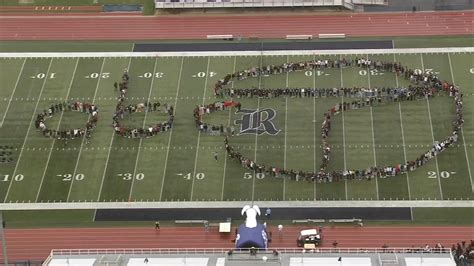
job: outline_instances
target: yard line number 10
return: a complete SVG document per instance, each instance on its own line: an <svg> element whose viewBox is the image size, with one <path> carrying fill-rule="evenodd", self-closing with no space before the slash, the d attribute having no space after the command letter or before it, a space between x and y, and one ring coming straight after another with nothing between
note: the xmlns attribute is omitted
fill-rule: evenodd
<svg viewBox="0 0 474 266"><path fill-rule="evenodd" d="M24 175L22 174L17 174L14 176L13 177L7 174L4 174L0 180L0 181L7 182L11 180L16 181L23 181L24 179Z"/></svg>

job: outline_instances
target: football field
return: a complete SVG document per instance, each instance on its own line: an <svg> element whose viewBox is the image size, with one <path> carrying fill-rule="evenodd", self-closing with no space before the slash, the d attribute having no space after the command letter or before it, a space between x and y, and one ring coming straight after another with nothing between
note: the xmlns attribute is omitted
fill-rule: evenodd
<svg viewBox="0 0 474 266"><path fill-rule="evenodd" d="M7 161L0 164L0 202L168 201L331 200L371 200L474 199L473 175L474 140L474 54L470 52L434 52L428 49L415 53L400 52L395 49L373 54L336 53L324 55L300 55L295 50L287 54L259 55L244 52L234 55L216 52L211 55L180 55L176 54L120 56L109 54L76 57L71 52L55 57L14 57L0 57L0 154ZM366 57L374 60L393 61L425 73L432 73L461 87L464 94L464 125L457 144L415 171L393 177L320 183L254 174L226 156L223 137L198 133L192 112L196 105L215 103L212 87L228 73L253 67L321 59ZM400 102L348 111L333 120L331 132L332 156L329 169L336 170L391 165L415 159L430 149L435 140L441 140L450 135L455 111L453 100L445 95L428 99ZM275 135L239 135L231 139L233 146L246 157L265 164L287 169L317 171L322 157L320 129L324 112L342 100L336 97L281 97L269 99L246 98L236 99L247 109L272 108L275 112L273 123L279 132ZM235 88L292 88L389 87L408 86L409 82L391 72L372 71L354 67L343 69L326 69L296 72L237 81L232 84ZM117 136L112 127L112 116L115 110L118 93L113 84L121 79L124 69L129 69L130 80L126 104L157 102L176 107L173 129L148 138L134 139ZM44 137L35 127L36 115L50 106L68 100L94 103L99 109L99 120L89 143L81 138L65 141ZM60 112L47 121L49 128L63 129L84 127L89 115L79 112ZM122 123L130 127L141 127L167 120L164 112L142 112L126 116ZM206 121L212 124L233 125L239 132L239 126L235 122L242 119L242 114L232 110L206 115Z"/></svg>

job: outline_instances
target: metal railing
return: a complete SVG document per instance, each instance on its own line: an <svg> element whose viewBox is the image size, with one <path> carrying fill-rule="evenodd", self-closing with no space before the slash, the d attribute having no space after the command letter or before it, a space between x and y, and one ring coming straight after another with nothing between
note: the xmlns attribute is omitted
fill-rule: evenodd
<svg viewBox="0 0 474 266"><path fill-rule="evenodd" d="M249 249L217 248L124 248L122 249L53 249L50 254L50 257L55 256L91 255L105 255L109 254L136 255L143 255L158 254L162 255L175 254L224 254L231 250L234 253L248 253ZM304 251L306 253L324 254L324 253L365 254L390 253L415 253L438 254L451 254L451 250L448 248L435 248L428 250L421 248L316 248L312 249L296 248L277 248L268 250L260 249L256 249L259 253L266 252L272 252L275 250L282 254L300 254Z"/></svg>
<svg viewBox="0 0 474 266"><path fill-rule="evenodd" d="M388 5L388 0L350 0L353 4L364 5Z"/></svg>
<svg viewBox="0 0 474 266"><path fill-rule="evenodd" d="M171 255L183 257L187 256L226 255L250 254L250 249L216 248L123 248L121 249L53 249L48 257L43 264L43 266L49 265L50 261L55 258L62 257L77 256L97 258L99 256L125 256L130 257L147 256L145 257ZM408 254L442 254L449 257L454 262L451 250L448 248L443 248L427 250L420 248L314 248L310 249L298 248L275 248L273 249L252 249L252 253L263 255L277 254L278 255L299 256L304 255L313 257L337 254L345 255L350 254L368 254L365 256L380 254L393 254L397 257L397 254L403 255Z"/></svg>

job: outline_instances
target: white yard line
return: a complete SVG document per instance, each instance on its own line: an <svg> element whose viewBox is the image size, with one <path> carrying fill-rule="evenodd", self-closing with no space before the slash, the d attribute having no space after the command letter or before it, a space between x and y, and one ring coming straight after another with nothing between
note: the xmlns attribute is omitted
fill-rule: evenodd
<svg viewBox="0 0 474 266"><path fill-rule="evenodd" d="M286 75L286 88L290 87L289 86L289 73L287 70ZM286 63L289 63L289 55L287 55L286 58Z"/></svg>
<svg viewBox="0 0 474 266"><path fill-rule="evenodd" d="M373 148L374 162L374 166L377 167L376 152L375 143L374 124L373 113L373 109L371 105L370 108L371 125L372 141ZM376 189L377 201L379 198L379 191L378 178L379 177L375 176ZM368 86L370 90L371 88L371 82L370 77L371 73L369 69L367 72L368 82ZM367 59L369 59L369 55L367 53Z"/></svg>
<svg viewBox="0 0 474 266"><path fill-rule="evenodd" d="M224 196L225 181L226 173L226 167L228 154L226 149L225 154L224 163L223 176L221 194L221 200L223 200ZM230 123L232 111L232 108L229 108L228 124L227 122L228 127L230 127ZM234 57L233 72L231 73L235 73L236 71L236 62L237 56ZM234 88L234 82L232 81L231 87Z"/></svg>
<svg viewBox="0 0 474 266"><path fill-rule="evenodd" d="M347 169L346 151L346 147L345 128L345 116L344 114L345 112L343 108L341 113L342 123L343 143L343 151L344 171L348 170ZM349 199L348 198L348 188L347 179L344 180L345 190L345 200ZM342 67L340 67L340 81L341 87L344 87L343 75L342 71ZM344 94L341 98L341 104L345 103L344 102ZM339 59L342 60L342 54Z"/></svg>
<svg viewBox="0 0 474 266"><path fill-rule="evenodd" d="M9 100L4 114L2 119L0 123L0 128L2 128L4 123L4 121L8 112L10 106L17 87L22 73L27 59L26 57L23 61L21 68L16 81L13 92L12 93Z"/></svg>
<svg viewBox="0 0 474 266"><path fill-rule="evenodd" d="M108 148L109 149L108 152L106 159L106 160L102 176L102 179L101 184L99 188L99 192L97 197L97 201L101 200L100 199L101 194L103 187L104 182L109 160L110 156L110 151L111 153L114 137L115 132L113 131L112 133L110 142ZM94 218L95 220L95 216L94 214Z"/></svg>
<svg viewBox="0 0 474 266"><path fill-rule="evenodd" d="M437 174L437 178L439 186L440 195L441 199L443 199L443 195L441 183L440 177L439 172L440 174L439 167L437 157L437 155L435 155L435 162ZM426 98L427 106L428 110L429 118L430 125L432 138L433 143L433 145L435 141L434 136L432 121L430 109L430 105L429 100L430 99Z"/></svg>
<svg viewBox="0 0 474 266"><path fill-rule="evenodd" d="M165 159L165 163L163 171L162 184L161 184L159 200L160 202L162 199L162 197L165 179L169 153L171 141L174 126L173 124L170 131L170 135L168 141L167 149ZM174 105L174 109L176 113L177 108L177 104L180 87L182 72L184 61L184 57L182 57L182 58L179 71L177 84L176 95Z"/></svg>
<svg viewBox="0 0 474 266"><path fill-rule="evenodd" d="M36 197L35 201L38 202L39 196L42 189L43 184L45 177L49 164L54 145L56 141L56 138L53 138L53 139L48 156L44 169L41 180L40 184ZM71 78L66 97L67 100L69 97L70 93L75 76L79 60L79 57L76 61L75 67L73 73L72 78ZM58 131L65 111L64 109L61 113L58 124L56 128L56 131ZM74 180L74 176L73 174L72 180Z"/></svg>
<svg viewBox="0 0 474 266"><path fill-rule="evenodd" d="M140 155L140 152L142 144L143 138L140 138L137 154L134 168L133 173L132 180L130 188L129 196L129 200L130 202L132 196L134 184L134 180L136 179L136 173L139 159ZM153 89L154 82L155 78L155 74L153 74L148 95L147 102L147 104L150 100ZM145 111L144 119L142 124L142 128L146 127L145 126L149 108L150 107L146 106ZM156 73L156 69L158 58L155 58L153 73Z"/></svg>
<svg viewBox="0 0 474 266"><path fill-rule="evenodd" d="M287 123L288 117L287 119L288 109L288 97L285 97L285 129L284 148L284 163L283 168L286 169L287 169ZM286 177L284 177L283 180L283 200L285 200L286 188Z"/></svg>
<svg viewBox="0 0 474 266"><path fill-rule="evenodd" d="M467 165L469 175L470 179L471 187L471 191L474 192L474 183L472 177L471 171L470 164L471 161L469 159L466 146L467 146L465 141L463 129L461 126L461 131L463 143L465 154ZM455 85L456 84L454 76L453 71L450 54L448 52L448 57L450 69L453 85Z"/></svg>
<svg viewBox="0 0 474 266"><path fill-rule="evenodd" d="M404 156L404 161L407 162L406 148L405 141L404 133L403 122L401 106L400 101L399 103L399 112L400 122L402 137L402 141ZM406 175L407 184L408 190L408 195L410 201L411 199L411 192L409 179L408 170L407 170L405 175Z"/></svg>
<svg viewBox="0 0 474 266"><path fill-rule="evenodd" d="M403 120L401 107L401 103L400 102L398 103L399 107L399 113L401 130L402 138L402 143L404 155L404 161L407 162L406 147L404 133ZM406 176L407 185L408 193L409 200L411 200L411 192L409 178L409 171L407 170L405 174ZM399 88L399 81L397 73L395 73L395 75L396 87ZM393 56L394 58L394 63L396 63L397 62L395 53Z"/></svg>
<svg viewBox="0 0 474 266"><path fill-rule="evenodd" d="M35 108L32 115L22 146L19 156L12 175L11 178L7 191L5 195L4 201L5 203L7 199L13 182L13 178L15 177L20 161L22 154L24 150L24 147L28 138L29 133L34 120L37 114L37 110L39 103L39 99L41 98L47 79L46 77L48 77L51 66L54 59L52 58L47 69L46 75L42 85L38 99L36 103Z"/></svg>
<svg viewBox="0 0 474 266"><path fill-rule="evenodd" d="M81 155L83 146L85 140L85 136L84 136L81 141L81 144L79 150L78 156L76 160L75 167L73 172L73 176L71 180L71 184L70 184L68 192L67 200L68 202L71 194L72 188L75 178ZM104 58L102 63L98 79L95 90L92 102L92 104L94 104L99 85L102 77L103 68L105 63L105 58ZM90 116L89 114L88 118L88 120ZM75 76L75 71L74 74Z"/></svg>
<svg viewBox="0 0 474 266"><path fill-rule="evenodd" d="M285 124L284 146L284 160L283 169L287 169L287 125L288 117L287 119L288 109L288 97L285 97ZM283 200L285 200L286 196L286 177L284 177L283 180ZM286 75L286 88L290 87L289 86L289 72L287 72ZM289 57L287 54L286 62L288 63L289 61Z"/></svg>
<svg viewBox="0 0 474 266"><path fill-rule="evenodd" d="M241 208L249 202L247 201L223 201L203 202L194 201L194 202L183 201L179 202L175 201L155 202L138 201L134 202L92 202L44 203L0 203L0 208L2 211L15 210L37 210L92 209L160 209L164 210L169 209L182 209L211 208L218 212L222 209L227 208ZM353 208L360 207L373 208L377 207L386 208L387 206L409 208L407 207L422 208L442 208L438 211L443 211L443 209L464 207L467 208L472 208L474 201L470 200L378 200L347 200L349 201L339 200L305 201L295 200L293 201L259 201L253 202L259 206L265 206L271 208L309 208L320 207Z"/></svg>
<svg viewBox="0 0 474 266"><path fill-rule="evenodd" d="M190 198L191 202L193 200L194 188L195 181L198 158L199 150L200 139L201 135L201 131L199 129L198 133L198 137L196 147L196 152L194 165L193 174L191 178L192 179L191 190ZM206 76L205 80L203 98L202 105L204 105L206 100L206 95L207 87L209 72L210 58L212 57L208 57L208 59L206 71Z"/></svg>
<svg viewBox="0 0 474 266"><path fill-rule="evenodd" d="M443 200L443 193L441 184L441 180L438 162L437 155L435 155L435 162L437 174L437 177L439 188L441 200ZM430 108L430 105L428 97L425 97L427 104L429 119L430 126L432 138L432 144L433 146L435 141L431 114ZM422 54L420 54L423 74L425 72L425 68Z"/></svg>
<svg viewBox="0 0 474 266"><path fill-rule="evenodd" d="M208 51L200 52L192 51L170 52L65 52L53 52L45 53L41 52L33 53L0 53L0 58L39 58L51 57L64 58L75 58L80 57L84 58L97 57L168 57L188 57L203 56L203 57L220 55L223 56L264 56L273 55L277 56L286 55L335 55L358 54L415 54L413 53L419 54L457 52L474 52L474 47L442 47L438 48L406 48L384 49L358 49L336 50L294 50L250 51Z"/></svg>
<svg viewBox="0 0 474 266"><path fill-rule="evenodd" d="M316 168L317 170L316 163L316 150L318 146L316 142L316 120L316 98L314 94L313 99L313 146L314 144L313 151L313 172L316 173ZM317 182L318 181L314 180L313 185L313 199L316 200L317 198ZM316 87L316 71L317 70L313 69L313 88L315 91ZM316 56L313 56L313 61L316 61Z"/></svg>
<svg viewBox="0 0 474 266"><path fill-rule="evenodd" d="M255 186L256 174L254 170L252 181L252 196L251 194L252 206L255 200ZM257 148L258 142L258 130L255 134L255 139L254 158L254 163L257 164L257 152L258 146ZM260 52L260 68L264 67L263 66L263 54L264 53ZM259 75L258 84L258 89L262 89L261 88L262 75ZM258 97L257 100L257 110L255 111L259 111L260 105L260 97Z"/></svg>
<svg viewBox="0 0 474 266"><path fill-rule="evenodd" d="M252 193L251 197L252 201L252 205L253 205L255 198L255 187L256 173L254 170L252 181ZM254 163L257 164L257 154L258 146L257 148L258 142L258 132L255 133L255 138L254 159ZM260 97L258 97L257 100L257 111L259 110L260 106ZM259 78L259 84L258 88L260 89L261 83L261 75Z"/></svg>
<svg viewBox="0 0 474 266"><path fill-rule="evenodd" d="M375 147L375 143L374 130L373 113L373 108L371 107L370 106L371 123L372 143L373 147L374 161L374 166L377 166L376 156Z"/></svg>
<svg viewBox="0 0 474 266"><path fill-rule="evenodd" d="M106 172L107 172L108 164L110 158L110 154L112 149L115 131L113 130L112 130L108 151L104 168L102 176L102 179L97 198L97 201L99 201L105 180ZM127 69L130 73L130 67L132 58L130 57ZM96 209L93 220L94 219L95 221L95 218L97 210Z"/></svg>
<svg viewBox="0 0 474 266"><path fill-rule="evenodd" d="M374 130L373 113L373 109L371 105L370 110L371 120L372 138L373 149L374 159L374 166L377 167L376 153L375 150L375 139ZM376 189L377 201L379 198L379 191L378 178L379 177L375 176ZM370 75L370 73L367 74Z"/></svg>

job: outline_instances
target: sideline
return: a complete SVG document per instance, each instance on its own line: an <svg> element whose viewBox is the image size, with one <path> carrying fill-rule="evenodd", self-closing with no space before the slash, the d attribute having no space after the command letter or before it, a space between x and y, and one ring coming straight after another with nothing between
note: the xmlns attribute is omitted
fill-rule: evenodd
<svg viewBox="0 0 474 266"><path fill-rule="evenodd" d="M182 56L186 57L203 56L259 56L263 55L267 56L288 55L338 55L353 54L357 55L378 54L399 54L428 53L469 53L474 52L474 47L445 47L441 48L405 48L383 49L360 49L338 50L286 50L264 51L197 51L163 52L66 52L56 53L52 52L16 53L0 53L0 58L80 58L103 57L151 57Z"/></svg>
<svg viewBox="0 0 474 266"><path fill-rule="evenodd" d="M75 209L77 210L84 209L168 209L211 208L219 209L224 208L242 208L242 206L252 203L252 201L191 201L169 202L76 202L30 203L0 203L0 208L2 211L13 210L54 210ZM467 207L472 208L474 205L474 200L379 200L375 201L371 200L362 200L358 201L253 201L254 205L265 206L271 208L290 208L297 207L301 208L330 207L379 207L377 208L409 207L418 208L416 207L431 208L431 207L452 208Z"/></svg>

